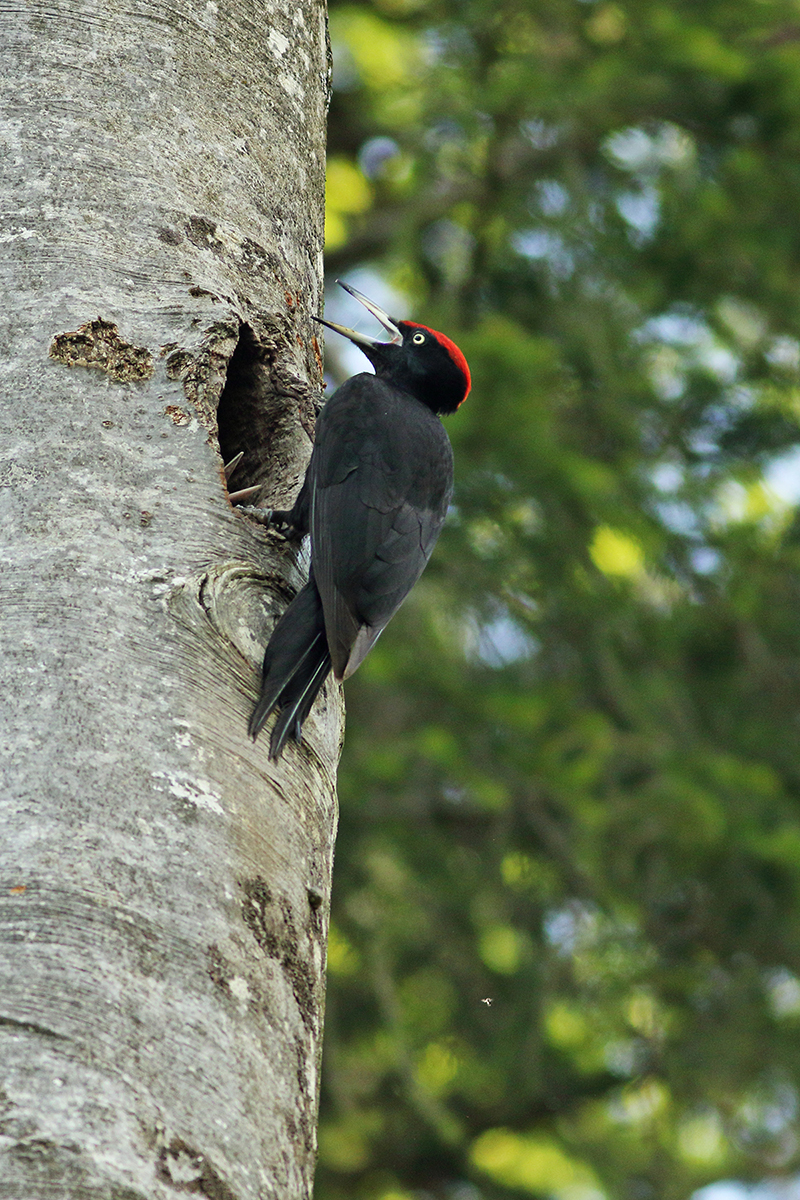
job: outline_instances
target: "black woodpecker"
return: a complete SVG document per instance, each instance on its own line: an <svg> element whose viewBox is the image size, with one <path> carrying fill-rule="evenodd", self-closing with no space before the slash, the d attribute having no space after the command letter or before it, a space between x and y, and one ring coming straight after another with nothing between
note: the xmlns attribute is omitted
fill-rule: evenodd
<svg viewBox="0 0 800 1200"><path fill-rule="evenodd" d="M324 405L317 423L315 443L303 486L291 511L269 513L266 521L291 537L311 533L311 564L308 581L276 625L266 649L261 693L248 727L254 740L275 708L280 712L271 734L270 757L277 760L288 737L300 741L302 725L329 671L340 681L348 678L359 666L424 569L441 530L452 494L453 464L451 445L438 416L453 413L467 397L471 383L468 365L460 349L446 336L418 323L392 320L381 308L345 283L341 285L375 316L391 338L385 343L337 324L315 318L359 347L376 370L349 378Z"/></svg>

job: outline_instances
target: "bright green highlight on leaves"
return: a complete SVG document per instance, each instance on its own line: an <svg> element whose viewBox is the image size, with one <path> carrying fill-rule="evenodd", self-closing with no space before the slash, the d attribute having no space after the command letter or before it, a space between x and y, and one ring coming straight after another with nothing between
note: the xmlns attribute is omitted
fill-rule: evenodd
<svg viewBox="0 0 800 1200"><path fill-rule="evenodd" d="M590 555L596 566L606 575L634 578L641 574L644 562L644 556L640 544L629 536L608 526L601 526L596 530L590 546Z"/></svg>
<svg viewBox="0 0 800 1200"><path fill-rule="evenodd" d="M730 1148L725 1137L722 1123L718 1113L707 1113L690 1118L682 1122L678 1131L678 1150L685 1160L704 1166L722 1166L728 1156Z"/></svg>
<svg viewBox="0 0 800 1200"><path fill-rule="evenodd" d="M349 975L355 973L359 966L359 956L357 952L332 921L329 930L327 952L327 964L329 972L335 975Z"/></svg>
<svg viewBox="0 0 800 1200"><path fill-rule="evenodd" d="M473 1143L470 1156L475 1166L505 1186L520 1188L533 1195L546 1194L561 1200L603 1200L604 1194L593 1172L583 1163L568 1156L555 1142L545 1138L521 1135L506 1129L493 1129L484 1133Z"/></svg>
<svg viewBox="0 0 800 1200"><path fill-rule="evenodd" d="M487 929L481 934L479 944L481 958L490 970L503 975L515 973L519 969L522 953L521 937L512 927L497 925Z"/></svg>
<svg viewBox="0 0 800 1200"><path fill-rule="evenodd" d="M446 1091L448 1086L455 1078L459 1069L459 1058L450 1046L442 1043L430 1043L425 1049L416 1067L416 1077L423 1087L435 1094L442 1094Z"/></svg>
<svg viewBox="0 0 800 1200"><path fill-rule="evenodd" d="M366 212L372 202L372 191L369 184L357 167L343 158L329 158L327 166L326 211L326 246L330 249L334 249L346 242L348 227L346 218Z"/></svg>
<svg viewBox="0 0 800 1200"><path fill-rule="evenodd" d="M333 11L331 22L332 39L344 43L362 80L370 89L383 90L395 88L410 81L412 74L420 68L422 56L421 47L417 39L407 34L402 28L391 24L364 8L341 7Z"/></svg>

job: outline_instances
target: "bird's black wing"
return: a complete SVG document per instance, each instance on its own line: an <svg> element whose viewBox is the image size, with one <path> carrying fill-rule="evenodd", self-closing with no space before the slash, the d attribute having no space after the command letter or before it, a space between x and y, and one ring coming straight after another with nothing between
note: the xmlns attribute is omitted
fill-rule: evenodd
<svg viewBox="0 0 800 1200"><path fill-rule="evenodd" d="M439 418L414 397L366 373L349 379L327 403L320 417L313 460L310 468L312 549L314 570L324 609L326 633L336 676L344 679L356 669L423 571L443 524L452 491L452 450Z"/></svg>

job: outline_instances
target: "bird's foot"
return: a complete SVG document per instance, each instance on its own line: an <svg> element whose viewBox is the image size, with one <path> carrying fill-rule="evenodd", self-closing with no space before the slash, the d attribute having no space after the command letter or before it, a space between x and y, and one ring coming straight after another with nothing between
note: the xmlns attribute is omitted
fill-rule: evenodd
<svg viewBox="0 0 800 1200"><path fill-rule="evenodd" d="M251 517L259 523L287 539L291 538L296 535L296 529L290 518L290 511L269 509L245 504L239 504L239 511Z"/></svg>
<svg viewBox="0 0 800 1200"><path fill-rule="evenodd" d="M261 486L257 485L229 492L228 497L231 504L237 506L239 511L249 516L267 528L288 539L297 536L298 532L292 520L290 511L269 509L247 503L261 491ZM244 453L242 450L223 467L225 478L229 481L242 459Z"/></svg>

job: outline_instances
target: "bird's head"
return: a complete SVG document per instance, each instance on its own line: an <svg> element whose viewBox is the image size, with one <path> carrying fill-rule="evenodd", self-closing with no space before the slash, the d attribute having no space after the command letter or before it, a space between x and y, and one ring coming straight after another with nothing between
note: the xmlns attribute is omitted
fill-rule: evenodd
<svg viewBox="0 0 800 1200"><path fill-rule="evenodd" d="M377 319L390 336L390 340L385 342L318 317L314 319L347 338L359 347L373 365L378 376L408 391L438 414L453 413L467 397L471 384L469 368L463 354L457 346L443 334L422 325L406 321L395 321L375 303L351 286L341 281L336 281Z"/></svg>

